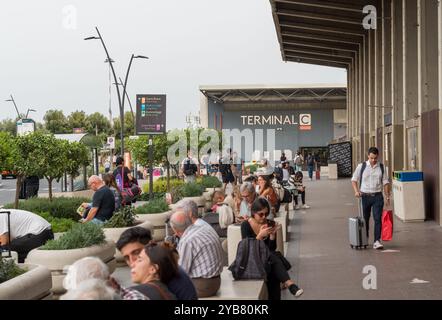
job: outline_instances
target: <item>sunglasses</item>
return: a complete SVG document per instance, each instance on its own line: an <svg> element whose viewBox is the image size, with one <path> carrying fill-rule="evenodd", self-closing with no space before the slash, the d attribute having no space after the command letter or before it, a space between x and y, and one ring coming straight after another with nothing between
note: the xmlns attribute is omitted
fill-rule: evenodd
<svg viewBox="0 0 442 320"><path fill-rule="evenodd" d="M254 214L259 216L260 217L264 217L268 215L268 212L261 211L259 212L255 212Z"/></svg>

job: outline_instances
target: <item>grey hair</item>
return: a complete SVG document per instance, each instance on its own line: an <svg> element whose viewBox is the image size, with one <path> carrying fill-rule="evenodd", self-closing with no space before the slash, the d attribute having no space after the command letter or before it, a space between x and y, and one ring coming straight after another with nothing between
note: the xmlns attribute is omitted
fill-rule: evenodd
<svg viewBox="0 0 442 320"><path fill-rule="evenodd" d="M110 275L107 265L102 262L103 261L96 257L86 257L78 260L68 267L68 271L66 276L63 280L63 287L67 290L76 289L80 283L86 280L93 279L107 280Z"/></svg>
<svg viewBox="0 0 442 320"><path fill-rule="evenodd" d="M176 205L176 209L180 209L190 216L196 219L200 218L199 217L198 212L198 207L196 203L194 201L186 199L182 199L184 200L180 200Z"/></svg>
<svg viewBox="0 0 442 320"><path fill-rule="evenodd" d="M192 225L192 221L187 213L181 210L177 210L171 217L170 220L170 224L173 229L177 231L183 232L189 227Z"/></svg>
<svg viewBox="0 0 442 320"><path fill-rule="evenodd" d="M241 185L240 190L241 193L247 190L249 193L253 193L255 192L255 188L251 182L246 182Z"/></svg>
<svg viewBox="0 0 442 320"><path fill-rule="evenodd" d="M98 279L90 279L82 282L78 285L76 289L70 289L67 293L60 297L60 300L121 300L121 298L112 288L108 286L104 280Z"/></svg>

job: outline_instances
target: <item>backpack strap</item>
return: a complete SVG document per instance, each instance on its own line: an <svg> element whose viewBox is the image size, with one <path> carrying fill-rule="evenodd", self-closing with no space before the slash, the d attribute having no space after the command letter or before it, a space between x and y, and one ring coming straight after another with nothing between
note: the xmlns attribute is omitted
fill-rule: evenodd
<svg viewBox="0 0 442 320"><path fill-rule="evenodd" d="M360 171L359 187L361 187L362 183L363 173L365 170L367 165L366 162L363 162L362 164L361 173ZM379 163L379 164L381 171L381 176L380 181L381 179L381 186L383 183L383 177L385 172L385 168L383 163Z"/></svg>

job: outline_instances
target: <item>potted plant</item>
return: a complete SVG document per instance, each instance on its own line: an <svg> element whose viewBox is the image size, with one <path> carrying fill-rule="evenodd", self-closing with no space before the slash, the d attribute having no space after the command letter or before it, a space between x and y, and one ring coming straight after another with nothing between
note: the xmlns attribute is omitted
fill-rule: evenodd
<svg viewBox="0 0 442 320"><path fill-rule="evenodd" d="M124 206L116 212L114 214L110 220L103 225L103 229L106 239L115 243L117 242L123 232L128 229L137 226L153 231L153 227L150 221L143 221L136 219L135 209L131 206ZM117 262L125 262L123 257L117 249L115 256Z"/></svg>
<svg viewBox="0 0 442 320"><path fill-rule="evenodd" d="M49 299L53 296L50 291L52 286L51 272L45 267L40 265L24 264L15 264L14 260L0 257L0 300L34 300Z"/></svg>
<svg viewBox="0 0 442 320"><path fill-rule="evenodd" d="M110 272L113 272L115 268L115 244L111 241L107 241L102 228L96 224L90 223L76 225L56 240L50 240L42 247L32 250L28 255L25 261L30 264L42 265L46 267L51 271L52 279L52 291L55 295L59 295L65 292L62 283L65 276L64 272L65 268L81 258L94 256L99 258L108 265Z"/></svg>
<svg viewBox="0 0 442 320"><path fill-rule="evenodd" d="M206 198L202 196L203 194L204 188L202 185L195 183L188 183L183 185L180 189L180 193L183 199L191 200L195 202L198 206L198 207L202 207L205 206Z"/></svg>
<svg viewBox="0 0 442 320"><path fill-rule="evenodd" d="M154 198L154 199L143 205L135 209L137 219L141 221L148 221L152 224L153 228L153 239L156 241L163 241L166 235L165 228L165 224L167 220L170 216L171 212L165 198Z"/></svg>

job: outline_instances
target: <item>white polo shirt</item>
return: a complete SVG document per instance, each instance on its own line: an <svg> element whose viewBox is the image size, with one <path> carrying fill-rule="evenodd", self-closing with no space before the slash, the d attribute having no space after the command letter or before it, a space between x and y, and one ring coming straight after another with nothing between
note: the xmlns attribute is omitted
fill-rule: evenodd
<svg viewBox="0 0 442 320"><path fill-rule="evenodd" d="M389 183L388 177L385 169L383 177L382 171L380 166L378 162L374 167L371 166L369 161L366 161L366 167L363 173L362 183L359 187L361 193L376 193L384 191L382 187ZM360 173L362 168L362 164L359 164L354 173L351 181L355 182L360 183ZM381 181L381 175L382 179Z"/></svg>
<svg viewBox="0 0 442 320"><path fill-rule="evenodd" d="M11 240L22 237L28 234L38 235L46 229L50 229L51 225L47 221L41 217L35 214L28 211L14 209L2 210L5 211L11 211L10 220ZM8 232L7 215L8 214L0 213L0 235L3 235Z"/></svg>

